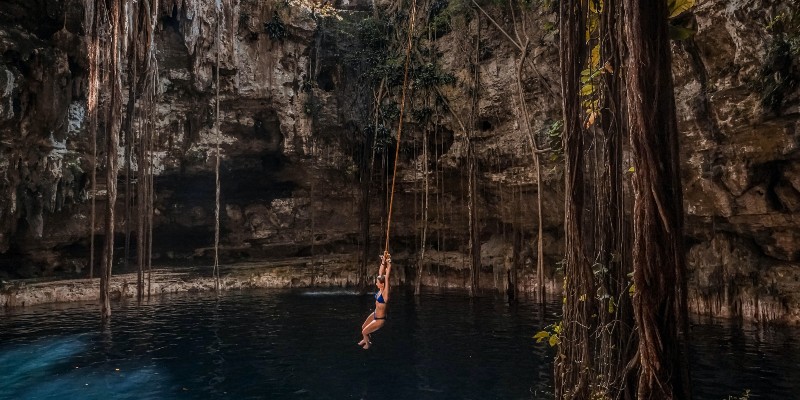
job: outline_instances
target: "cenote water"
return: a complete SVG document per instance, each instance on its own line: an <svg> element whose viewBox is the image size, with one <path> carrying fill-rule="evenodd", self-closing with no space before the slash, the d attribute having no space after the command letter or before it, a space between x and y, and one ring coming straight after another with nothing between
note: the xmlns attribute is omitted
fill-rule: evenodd
<svg viewBox="0 0 800 400"><path fill-rule="evenodd" d="M374 347L366 351L356 345L360 325L373 304L372 297L349 292L265 290L222 294L220 298L206 294L190 294L158 298L141 305L134 302L116 305L110 327L101 330L96 304L39 307L7 312L0 317L0 399L540 399L552 398L552 349L531 339L542 325L538 318L538 306L527 302L511 307L500 298L484 297L471 300L461 292L425 293L418 299L398 290L392 297L388 324L373 336ZM692 355L695 398L721 400L750 389L752 399L797 399L800 394L800 347L798 330L783 328L761 328L700 321L693 329ZM549 307L556 313L558 303Z"/></svg>

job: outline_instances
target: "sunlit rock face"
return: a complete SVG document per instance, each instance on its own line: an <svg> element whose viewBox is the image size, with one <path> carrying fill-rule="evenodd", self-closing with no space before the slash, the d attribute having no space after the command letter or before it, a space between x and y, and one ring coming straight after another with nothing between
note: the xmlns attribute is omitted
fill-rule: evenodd
<svg viewBox="0 0 800 400"><path fill-rule="evenodd" d="M391 10L394 2L354 0L335 1L343 20L313 18L305 10L267 1L245 0L224 1L170 0L159 2L160 14L155 39L159 69L155 114L146 116L156 122L154 248L155 265L208 265L213 258L216 147L220 146L220 256L223 263L351 256L355 263L364 246L359 222L364 178L372 181L367 200L370 218L370 264L383 247L386 212L392 153L364 145L369 106L376 89L366 85L354 57L361 47L353 27L373 14L373 6ZM738 2L706 1L696 6L697 35L691 40L673 44L675 93L680 125L692 307L699 311L758 319L798 319L800 291L794 284L800 260L800 179L798 121L800 110L797 33L775 31L775 17L791 11L790 2ZM543 154L540 190L525 118L521 113L518 86L522 87L531 134L546 148L549 130L561 116L556 10L536 6L514 15L504 7L488 7L487 12L513 36L512 21L523 21L531 46L518 83L519 49L483 15L469 11L451 18L448 30L437 32L431 49L441 70L455 75L455 83L439 87L449 109L436 115L437 130L425 137L413 122L403 133L392 220L392 248L412 279L422 235L426 185L428 196L424 284L463 288L468 282L467 130L471 135L478 171L478 216L481 226L482 286L504 291L516 236L521 263L521 289L533 287L537 238L536 194L542 192L544 251L550 293L562 287L554 268L563 255L563 177L560 159ZM6 1L0 12L0 278L52 276L86 277L90 219L92 142L87 129L87 40L80 0ZM125 231L136 227L125 220L125 162L120 162L117 238L118 269L123 266ZM101 131L96 223L99 243L105 192L103 139ZM372 178L361 172L365 156L377 166Z"/></svg>

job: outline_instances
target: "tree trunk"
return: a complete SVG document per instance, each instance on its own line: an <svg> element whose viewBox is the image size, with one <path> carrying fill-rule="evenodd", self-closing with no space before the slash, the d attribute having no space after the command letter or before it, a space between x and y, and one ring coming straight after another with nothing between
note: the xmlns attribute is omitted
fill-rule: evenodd
<svg viewBox="0 0 800 400"><path fill-rule="evenodd" d="M563 135L565 160L565 301L563 308L562 331L555 364L555 390L557 399L589 399L589 383L593 361L591 356L590 327L591 300L595 297L592 288L592 274L583 250L585 245L582 230L584 199L583 181L585 163L580 95L581 72L584 67L585 37L584 9L586 4L581 0L562 0L560 10L560 59L564 131Z"/></svg>
<svg viewBox="0 0 800 400"><path fill-rule="evenodd" d="M600 290L603 295L599 306L600 338L600 349L598 357L598 374L601 378L599 385L607 390L610 397L620 399L635 399L637 369L632 361L636 356L636 334L633 328L633 311L628 290L628 275L631 271L630 247L628 238L630 221L625 215L626 194L622 183L623 171L623 145L628 142L623 94L624 87L621 49L624 45L621 25L622 11L621 0L606 0L599 15L600 52L601 58L599 62L604 71L599 81L602 86L598 125L595 136L600 143L595 143L595 149L600 149L598 158L597 205L596 258L605 268L605 272L598 275Z"/></svg>
<svg viewBox="0 0 800 400"><path fill-rule="evenodd" d="M686 321L685 262L683 244L683 211L679 164L678 136L671 70L671 57L667 23L667 7L664 1L646 2L624 0L624 21L626 42L629 55L626 66L628 120L634 169L633 184L634 197L633 224L634 239L632 255L635 288L634 303L635 317L639 332L639 359L641 366L638 384L638 399L690 399L690 394L685 350L682 346L687 343Z"/></svg>

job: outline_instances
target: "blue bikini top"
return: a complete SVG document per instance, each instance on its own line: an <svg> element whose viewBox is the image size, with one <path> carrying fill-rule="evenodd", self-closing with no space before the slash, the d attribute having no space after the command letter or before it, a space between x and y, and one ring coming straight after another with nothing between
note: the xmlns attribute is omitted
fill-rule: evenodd
<svg viewBox="0 0 800 400"><path fill-rule="evenodd" d="M385 304L385 301L380 291L379 291L375 293L375 300L379 303Z"/></svg>

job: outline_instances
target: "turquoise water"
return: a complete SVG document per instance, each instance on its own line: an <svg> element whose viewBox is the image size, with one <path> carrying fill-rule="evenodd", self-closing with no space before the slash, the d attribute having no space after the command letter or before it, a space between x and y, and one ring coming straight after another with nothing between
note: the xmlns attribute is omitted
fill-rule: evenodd
<svg viewBox="0 0 800 400"><path fill-rule="evenodd" d="M462 292L424 293L419 299L399 291L392 296L387 325L373 336L374 347L366 351L357 346L359 327L374 304L371 296L353 292L264 290L224 294L218 299L210 294L166 296L143 304L116 304L111 324L105 329L100 326L96 304L35 307L0 315L0 399L528 399L551 398L553 350L530 339L547 321L540 321L537 305L525 303L509 307L501 298L485 297L469 300ZM800 345L796 329L742 327L727 323L704 323L694 326L693 361L695 399L723 399L749 388L754 399L797 399L800 392Z"/></svg>

